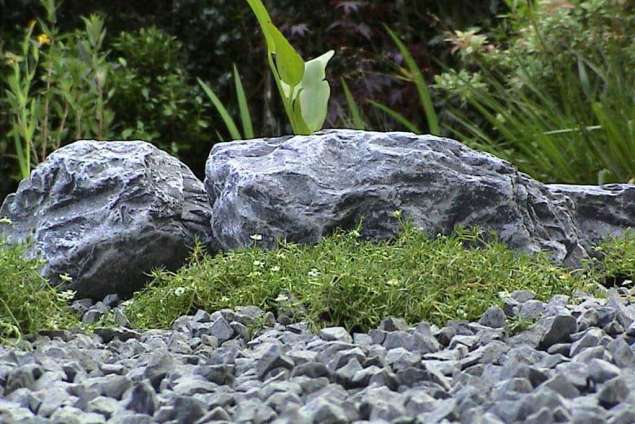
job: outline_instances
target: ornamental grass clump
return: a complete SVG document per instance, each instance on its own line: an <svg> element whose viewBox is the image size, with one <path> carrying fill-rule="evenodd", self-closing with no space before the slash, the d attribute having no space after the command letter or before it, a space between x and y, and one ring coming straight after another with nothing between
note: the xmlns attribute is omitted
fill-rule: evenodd
<svg viewBox="0 0 635 424"><path fill-rule="evenodd" d="M68 298L67 293L60 293L41 277L38 271L41 265L40 260L25 259L23 255L25 250L24 246L10 246L0 239L0 344L13 340L19 340L24 334L33 334L43 330L52 330L68 328L78 323L77 317L73 314L68 305Z"/></svg>
<svg viewBox="0 0 635 424"><path fill-rule="evenodd" d="M148 289L136 294L126 312L134 324L141 327L169 327L176 317L195 312L198 308L210 311L247 305L256 305L268 311L289 316L295 320L307 320L316 327L340 325L354 331L365 331L376 326L386 316L400 316L411 322L426 320L440 325L451 319L477 319L490 305L501 304L501 294L519 289L531 290L539 299L546 300L557 294L570 294L577 289L592 291L602 279L601 272L588 269L572 270L555 266L545 254L529 255L512 251L497 240L487 238L476 230L461 230L453 235L430 238L410 225L405 225L402 234L394 240L378 243L361 240L358 232L336 233L313 247L282 243L276 250L266 251L254 247L210 257L202 255L200 249L195 252L189 265L177 272L157 271ZM635 267L632 263L628 271L633 274Z"/></svg>

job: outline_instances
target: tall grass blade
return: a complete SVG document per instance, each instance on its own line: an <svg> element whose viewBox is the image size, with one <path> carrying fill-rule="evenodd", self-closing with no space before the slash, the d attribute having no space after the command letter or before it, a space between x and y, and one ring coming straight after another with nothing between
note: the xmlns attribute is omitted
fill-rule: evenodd
<svg viewBox="0 0 635 424"><path fill-rule="evenodd" d="M349 115L354 128L360 130L364 130L368 127L363 116L358 104L354 98L346 81L342 77L341 81L345 96L349 112Z"/></svg>
<svg viewBox="0 0 635 424"><path fill-rule="evenodd" d="M247 98L244 89L239 72L235 64L234 65L233 69L234 73L234 80L240 115L241 122L243 130L243 134L245 138L250 139L255 138L251 116L251 114L249 110Z"/></svg>
<svg viewBox="0 0 635 424"><path fill-rule="evenodd" d="M413 82L415 85L419 95L419 99L424 110L428 125L428 128L431 134L440 135L440 131L439 120L433 104L428 86L419 67L408 49L395 33L387 26L385 26L388 33L398 48L403 57Z"/></svg>
<svg viewBox="0 0 635 424"><path fill-rule="evenodd" d="M203 89L206 94L220 115L225 124L230 135L233 140L238 140L243 139L234 121L223 104L210 87L204 82L199 78L197 78L198 83Z"/></svg>
<svg viewBox="0 0 635 424"><path fill-rule="evenodd" d="M388 115L408 129L410 131L416 134L421 134L422 132L415 123L409 120L404 116L398 112L391 108L379 102L369 100L370 104Z"/></svg>

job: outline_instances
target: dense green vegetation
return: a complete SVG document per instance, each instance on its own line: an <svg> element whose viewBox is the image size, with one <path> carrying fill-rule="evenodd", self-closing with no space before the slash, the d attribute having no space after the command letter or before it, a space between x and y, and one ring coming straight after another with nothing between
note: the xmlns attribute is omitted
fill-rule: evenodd
<svg viewBox="0 0 635 424"><path fill-rule="evenodd" d="M255 305L278 314L285 314L295 319L307 320L316 326L341 325L353 330L365 330L376 327L380 320L388 316L400 316L411 322L426 320L440 325L451 319L476 319L491 305L501 303L501 293L522 289L533 291L539 299L545 300L556 294L571 294L575 289L593 291L614 275L635 276L635 264L632 257L635 239L630 236L621 240L613 240L601 246L607 259L598 263L591 260L583 269L573 270L557 267L543 254L529 256L512 251L494 239L487 239L476 230L460 231L451 236L441 236L431 239L407 224L397 240L377 244L361 240L356 232L335 234L315 246L281 245L276 250L264 251L257 248L246 249L212 257L196 253L188 266L175 273L158 271L149 287L135 295L126 311L133 323L141 327L167 327L180 315L192 313L197 309L216 310L244 305ZM630 249L627 259L621 255Z"/></svg>
<svg viewBox="0 0 635 424"><path fill-rule="evenodd" d="M362 1L324 0L263 0L280 33L274 47L290 55L285 66L275 63L249 6L260 2L229 0L158 0L154 2L105 1L0 0L0 171L0 200L54 150L79 138L147 140L180 158L202 178L204 162L213 144L225 140L278 135L315 129L325 117L327 126L380 130L407 130L455 137L468 145L506 158L521 170L544 182L582 183L635 182L635 73L635 2L622 0L552 0ZM285 245L271 252L249 249L209 258L196 251L189 266L176 273L156 272L150 289L136 295L128 309L138 326L166 326L177 316L199 307L213 309L251 304L323 325L340 324L353 329L367 329L389 314L439 322L452 318L475 318L499 298L498 293L526 287L542 298L633 276L635 268L634 238L612 241L598 248L604 259L575 272L553 267L546 258L516 255L495 242L483 242L479 249L462 249L480 237L471 231L431 240L408 228L397 241L376 245L362 242L353 234L338 234L313 247ZM21 259L22 248L0 246L0 338L16 337L42 329L68 326L76 321L65 301L37 275L38 262ZM327 100L326 87L331 86L326 118L322 109L305 114L292 103L303 96L281 85L299 86L301 57L314 58L331 49L336 51L323 82L321 65L310 87ZM299 121L310 116L311 125Z"/></svg>
<svg viewBox="0 0 635 424"><path fill-rule="evenodd" d="M339 325L358 331L376 327L386 316L400 316L412 323L425 320L442 325L448 320L477 319L488 307L502 302L501 295L525 288L544 301L557 294L571 295L576 289L601 296L604 287L635 277L635 234L627 233L625 237L608 240L597 248L598 258L585 263L583 268L575 270L554 266L545 254L530 255L513 252L493 237L475 230L458 230L455 235L430 238L408 224L396 240L376 243L361 240L357 231L336 233L314 246L283 244L273 251L253 247L208 257L200 246L194 250L188 265L176 272L154 271L152 283L125 302L125 314L137 328L168 328L177 317L203 309L211 311L248 305L255 305L291 320L306 320L316 327ZM0 250L0 341L43 330L66 328L78 325L78 318L69 310L69 293L59 293L38 275L39 262L22 258L23 248L1 245ZM107 315L97 326L112 324Z"/></svg>
<svg viewBox="0 0 635 424"><path fill-rule="evenodd" d="M365 128L371 130L406 130L452 136L472 146L500 155L537 179L552 182L585 183L629 182L635 174L634 80L630 70L635 64L635 3L621 0L461 0L449 2L360 1L333 0L326 8L321 0L270 0L264 2L276 26L303 57L313 58L330 49L336 50L326 75L332 90L325 126ZM27 172L56 148L79 138L120 139L145 139L179 157L201 177L205 159L213 143L239 137L283 135L293 131L284 111L289 108L275 95L276 81L268 69L266 46L247 1L209 0L159 0L156 7L122 1L61 2L54 0L17 0L9 6L3 0L0 21L0 176L0 197L4 197ZM243 131L227 123L240 117ZM207 96L207 90L217 96L217 104Z"/></svg>
<svg viewBox="0 0 635 424"><path fill-rule="evenodd" d="M25 334L31 334L41 330L47 330L67 328L78 323L78 319L69 308L68 302L72 294L59 292L39 275L38 270L41 265L40 261L23 258L24 247L18 246L7 246L0 238L0 342L7 339L21 338Z"/></svg>

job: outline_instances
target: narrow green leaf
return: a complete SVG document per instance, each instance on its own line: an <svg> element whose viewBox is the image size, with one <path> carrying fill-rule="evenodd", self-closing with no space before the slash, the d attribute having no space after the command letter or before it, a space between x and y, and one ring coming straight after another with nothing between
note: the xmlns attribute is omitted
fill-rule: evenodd
<svg viewBox="0 0 635 424"><path fill-rule="evenodd" d="M422 106L425 113L430 133L436 135L440 135L439 121L432 100L428 86L414 58L408 49L395 33L387 26L385 26L388 33L398 48L406 63L408 70L417 89Z"/></svg>
<svg viewBox="0 0 635 424"><path fill-rule="evenodd" d="M342 77L341 81L345 96L349 112L354 128L360 130L366 130L367 126L360 109L350 90L350 89L345 80Z"/></svg>
<svg viewBox="0 0 635 424"><path fill-rule="evenodd" d="M213 104L223 120L229 132L232 139L237 140L243 139L234 121L220 100L209 86L199 78L196 79L200 85Z"/></svg>
<svg viewBox="0 0 635 424"><path fill-rule="evenodd" d="M592 99L593 95L590 80L587 72L586 67L582 59L583 58L578 57L577 63L578 69L578 76L580 80L581 87L588 99Z"/></svg>
<svg viewBox="0 0 635 424"><path fill-rule="evenodd" d="M416 134L421 134L421 130L411 121L398 112L381 103L369 99L371 105L386 113L396 121L400 123L410 131Z"/></svg>
<svg viewBox="0 0 635 424"><path fill-rule="evenodd" d="M274 57L274 61L281 80L293 88L301 82L305 71L305 62L295 49L273 23L268 22L268 30L274 40L275 49L272 53Z"/></svg>
<svg viewBox="0 0 635 424"><path fill-rule="evenodd" d="M240 75L237 68L235 63L233 68L234 74L234 79L239 108L242 127L245 138L250 139L254 139L254 134L252 121L251 116L248 105L248 103Z"/></svg>
<svg viewBox="0 0 635 424"><path fill-rule="evenodd" d="M268 50L271 55L275 50L275 45L273 37L270 33L268 24L272 22L267 10L263 3L259 0L246 0L254 13L255 14L264 36L267 46Z"/></svg>

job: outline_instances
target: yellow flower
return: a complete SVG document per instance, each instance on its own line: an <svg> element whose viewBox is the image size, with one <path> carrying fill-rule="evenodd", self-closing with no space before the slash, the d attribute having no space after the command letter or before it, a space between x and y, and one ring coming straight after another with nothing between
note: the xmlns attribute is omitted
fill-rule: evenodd
<svg viewBox="0 0 635 424"><path fill-rule="evenodd" d="M44 45L48 45L51 44L52 41L50 37L46 34L43 33L37 36L37 41L40 46Z"/></svg>

